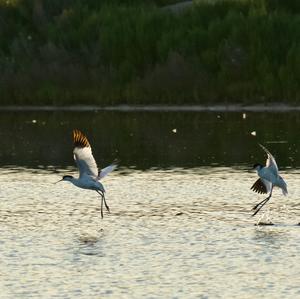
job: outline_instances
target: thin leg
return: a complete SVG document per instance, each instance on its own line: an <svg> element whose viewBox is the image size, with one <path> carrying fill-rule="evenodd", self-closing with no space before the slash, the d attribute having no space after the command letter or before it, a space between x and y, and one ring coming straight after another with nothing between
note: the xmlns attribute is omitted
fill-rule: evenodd
<svg viewBox="0 0 300 299"><path fill-rule="evenodd" d="M96 190L97 193L100 194L101 198L101 218L103 218L103 195L100 191Z"/></svg>
<svg viewBox="0 0 300 299"><path fill-rule="evenodd" d="M261 209L269 200L271 197L270 195L267 199L266 197L266 199L262 205L258 207L256 211L253 213L252 217L256 215Z"/></svg>
<svg viewBox="0 0 300 299"><path fill-rule="evenodd" d="M103 195L101 198L101 218L103 218Z"/></svg>
<svg viewBox="0 0 300 299"><path fill-rule="evenodd" d="M272 184L270 195L265 199L253 208L254 209L256 210L252 216L255 216L261 209L270 199L272 196L273 186Z"/></svg>
<svg viewBox="0 0 300 299"><path fill-rule="evenodd" d="M110 213L110 210L108 205L107 205L104 193L103 193L102 197L103 196L104 203L107 211Z"/></svg>
<svg viewBox="0 0 300 299"><path fill-rule="evenodd" d="M104 193L98 190L95 191L101 196L101 216L103 219L103 201L105 206L105 207L108 212L110 213L110 210L108 205L107 205Z"/></svg>
<svg viewBox="0 0 300 299"><path fill-rule="evenodd" d="M252 211L253 210L256 210L259 206L265 203L265 201L266 201L270 198L268 197L266 198L253 207Z"/></svg>

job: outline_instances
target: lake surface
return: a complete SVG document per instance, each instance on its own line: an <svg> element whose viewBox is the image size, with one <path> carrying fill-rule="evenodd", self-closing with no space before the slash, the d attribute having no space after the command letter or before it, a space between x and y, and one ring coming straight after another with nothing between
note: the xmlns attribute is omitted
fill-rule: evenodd
<svg viewBox="0 0 300 299"><path fill-rule="evenodd" d="M300 163L298 158L300 123L300 113L224 113L121 113L117 112L79 113L6 112L0 115L0 135L2 142L0 154L0 298L250 298L296 298L300 297L300 215ZM121 160L119 169L103 180L111 213L100 217L100 199L96 192L79 189L66 182L55 184L65 173L76 175L72 154L71 130L76 127L87 134L99 164L105 166L116 157ZM265 156L257 142L263 143L276 157L283 176L288 184L289 196L284 198L277 188L270 202L255 218L251 217L251 208L265 196L251 192L250 188L257 176L251 169L252 163L265 161ZM259 222L274 223L268 226L254 225Z"/></svg>
<svg viewBox="0 0 300 299"><path fill-rule="evenodd" d="M82 112L38 112L0 112L0 137L1 141L0 160L0 166L16 165L34 168L39 167L43 169L49 166L68 166L73 165L72 149L72 132L74 128L81 129L88 137L94 149L94 155L100 165L105 165L116 158L120 159L122 167L134 167L138 169L183 167L191 168L201 166L238 166L243 165L247 168L252 167L253 163L264 160L264 155L257 143L261 142L277 156L280 167L300 167L300 161L298 153L300 146L300 113L246 113L243 119L243 113L221 113L205 112L201 113L183 112L162 113L156 112ZM251 135L255 130L256 136Z"/></svg>

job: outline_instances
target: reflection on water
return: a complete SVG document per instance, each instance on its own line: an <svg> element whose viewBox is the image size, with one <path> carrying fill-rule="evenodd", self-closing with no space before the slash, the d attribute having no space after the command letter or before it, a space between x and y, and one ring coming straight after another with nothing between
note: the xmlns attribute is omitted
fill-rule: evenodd
<svg viewBox="0 0 300 299"><path fill-rule="evenodd" d="M119 158L123 166L133 166L139 169L146 169L150 167L174 167L221 166L244 165L248 167L256 162L264 160L264 155L256 142L264 143L278 158L279 166L299 167L298 151L300 147L300 113L254 113L173 112L165 113L155 112L57 112L0 112L0 136L2 143L0 154L0 166L14 165L32 167L53 165L66 167L73 164L72 155L72 142L71 131L75 128L83 130L89 138L94 148L94 154L101 165L105 165L115 158ZM256 131L256 137L250 134Z"/></svg>
<svg viewBox="0 0 300 299"><path fill-rule="evenodd" d="M299 222L300 175L296 170L287 170L282 172L289 185L290 195L284 198L276 188L269 205L273 226L255 226L257 219L250 216L252 206L261 200L261 196L251 192L249 188L256 178L255 173L250 173L240 168L202 167L190 169L177 168L166 170L151 169L145 171L122 168L109 176L104 181L112 214L105 214L102 220L100 216L100 200L96 192L78 189L67 183L53 184L63 171L73 172L73 168L52 171L15 168L12 172L9 168L0 169L1 202L0 207L0 280L1 298L182 298L296 298L300 297L299 276L300 226L294 225Z"/></svg>
<svg viewBox="0 0 300 299"><path fill-rule="evenodd" d="M299 113L246 113L177 113L65 112L29 112L23 113L1 112L0 125L1 150L0 157L0 280L0 298L215 298L300 298L300 283L299 256L300 244L299 223L300 163L298 158L300 123ZM83 130L88 136L93 146L96 159L103 166L117 158L121 159L121 167L104 180L111 212L101 219L99 195L95 192L79 189L67 183L53 184L64 174L77 173L73 163L71 131L75 128ZM256 142L264 143L276 157L289 189L289 196L284 198L279 190L275 190L273 197L264 209L264 218L273 222L274 226L255 226L260 217L251 218L251 208L263 198L251 192L250 187L256 179L256 174L248 170L254 162L263 162L266 158ZM256 137L250 134L256 130Z"/></svg>

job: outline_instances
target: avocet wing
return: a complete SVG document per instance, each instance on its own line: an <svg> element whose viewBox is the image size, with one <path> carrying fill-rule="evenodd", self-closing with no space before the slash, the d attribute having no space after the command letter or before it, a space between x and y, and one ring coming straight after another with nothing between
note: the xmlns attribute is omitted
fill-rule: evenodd
<svg viewBox="0 0 300 299"><path fill-rule="evenodd" d="M271 190L271 183L265 179L259 178L252 186L250 189L260 194L266 194L270 192Z"/></svg>
<svg viewBox="0 0 300 299"><path fill-rule="evenodd" d="M268 168L275 174L277 175L278 173L278 168L275 158L273 156L263 145L259 144L261 148L265 151L267 155L266 166Z"/></svg>
<svg viewBox="0 0 300 299"><path fill-rule="evenodd" d="M90 144L88 140L84 134L81 131L77 130L73 130L73 134L74 148L73 152L75 160L79 170L79 177L86 175L93 176L91 177L97 178L98 174L98 168L95 160L92 154L92 152Z"/></svg>
<svg viewBox="0 0 300 299"><path fill-rule="evenodd" d="M116 160L113 163L106 167L100 170L99 174L98 175L98 180L100 180L110 173L111 172L118 166L118 162L120 161Z"/></svg>

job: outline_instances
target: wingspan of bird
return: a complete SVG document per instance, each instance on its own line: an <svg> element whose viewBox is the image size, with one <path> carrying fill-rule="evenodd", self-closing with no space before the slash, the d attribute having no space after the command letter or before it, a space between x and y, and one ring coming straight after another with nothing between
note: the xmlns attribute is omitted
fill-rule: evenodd
<svg viewBox="0 0 300 299"><path fill-rule="evenodd" d="M270 191L271 187L271 183L263 179L259 178L252 186L250 189L260 194L266 194Z"/></svg>
<svg viewBox="0 0 300 299"><path fill-rule="evenodd" d="M275 159L271 153L270 153L268 149L266 149L263 145L259 144L262 149L266 152L268 159L267 157L266 163L266 167L267 167L271 170L276 174L278 173L278 167Z"/></svg>
<svg viewBox="0 0 300 299"><path fill-rule="evenodd" d="M88 140L84 134L81 131L77 130L73 130L73 134L74 148L73 152L75 160L79 170L79 177L86 175L92 176L93 178L97 178L98 174L98 170L96 162L92 154L92 152L90 144Z"/></svg>

